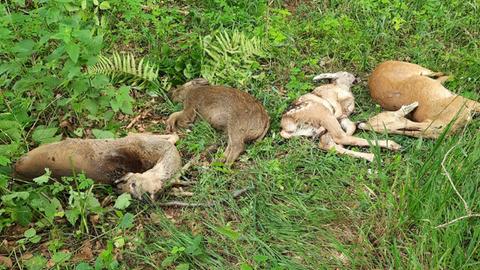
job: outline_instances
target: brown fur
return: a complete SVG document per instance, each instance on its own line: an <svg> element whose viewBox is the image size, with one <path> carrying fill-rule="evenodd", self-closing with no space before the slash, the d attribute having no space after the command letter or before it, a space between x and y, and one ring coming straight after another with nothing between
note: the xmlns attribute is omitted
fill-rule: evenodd
<svg viewBox="0 0 480 270"><path fill-rule="evenodd" d="M221 130L227 133L228 139L228 145L225 153L226 163L233 163L244 150L246 142L263 139L269 127L269 117L262 104L247 93L236 89L222 86L215 86L209 85L207 81L203 79L197 79L187 83L173 91L172 95L172 99L177 102L182 102L184 108L182 111L171 114L167 121L167 131L175 131L178 126L185 127L194 121L197 115L209 122L215 128Z"/></svg>
<svg viewBox="0 0 480 270"><path fill-rule="evenodd" d="M452 122L450 133L454 132L465 125L470 120L474 112L480 112L480 103L455 94L446 89L442 84L448 77L440 72L434 72L415 64L397 61L388 61L379 65L373 72L369 79L370 94L374 100L387 110L369 119L367 123L360 124L358 128L373 130L379 132L386 132L397 134L403 134L416 137L437 138L448 124ZM412 111L410 119L404 117Z"/></svg>
<svg viewBox="0 0 480 270"><path fill-rule="evenodd" d="M52 173L52 177L57 178L83 172L88 177L100 183L111 184L115 182L124 181L120 186L123 190L131 193L137 198L146 192L153 195L162 188L163 182L173 176L181 168L181 161L180 156L174 144L178 136L170 135L137 134L118 139L69 139L56 143L42 145L28 153L17 161L14 168L14 173L16 177L32 179L45 173L45 168L49 168Z"/></svg>
<svg viewBox="0 0 480 270"><path fill-rule="evenodd" d="M307 94L302 96L293 103L295 107L284 114L281 121L282 130L280 134L285 138L289 138L295 136L320 137L320 148L326 150L335 149L339 153L362 158L372 161L375 155L371 154L352 151L344 148L343 145L369 146L369 142L364 139L352 136L355 131L355 125L347 118L354 111L354 98L350 88L356 77L346 72L339 72L337 73L328 73L316 76L314 80L328 78L336 80L331 84L323 85L315 89L311 94ZM398 150L401 146L392 141L383 141L377 141L379 146L394 150Z"/></svg>

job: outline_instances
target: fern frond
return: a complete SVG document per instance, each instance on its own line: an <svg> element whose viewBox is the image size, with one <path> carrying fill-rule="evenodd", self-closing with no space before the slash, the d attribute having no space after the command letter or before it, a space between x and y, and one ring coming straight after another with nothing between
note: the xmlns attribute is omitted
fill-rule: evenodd
<svg viewBox="0 0 480 270"><path fill-rule="evenodd" d="M137 61L133 54L120 54L117 52L113 52L112 56L108 57L101 55L95 65L88 67L88 74L103 74L110 77L111 81L114 83L124 83L132 86L143 87L148 82L154 82L158 80L158 75L159 69L156 65L144 60L144 58L140 58L137 65Z"/></svg>
<svg viewBox="0 0 480 270"><path fill-rule="evenodd" d="M265 51L262 42L258 39L254 37L249 37L242 32L234 30L233 32L222 31L210 36L206 36L199 41L203 49L203 55L201 72L203 77L213 83L228 83L232 85L240 84L243 85L249 81L252 77L254 69L258 69L259 65L257 59L263 57Z"/></svg>

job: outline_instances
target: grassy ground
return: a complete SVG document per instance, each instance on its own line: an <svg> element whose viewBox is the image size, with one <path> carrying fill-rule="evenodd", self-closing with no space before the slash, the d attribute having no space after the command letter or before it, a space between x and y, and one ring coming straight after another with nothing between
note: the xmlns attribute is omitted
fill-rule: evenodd
<svg viewBox="0 0 480 270"><path fill-rule="evenodd" d="M239 87L262 101L271 116L271 129L263 141L250 145L232 169L211 161L221 156L226 145L225 138L201 121L185 132L179 144L185 162L199 154L202 161L191 168L186 177L197 181L190 190L196 194L188 202L226 201L207 208L163 208L151 203L134 202L127 211L136 214L134 227L119 232L110 230L107 218L89 225L91 233L78 235L73 242L67 240L76 229L64 224L56 224L42 234L42 242L5 251L18 266L22 265L21 254L39 252L42 243L63 239L73 254L86 239L101 242L86 262L92 262L107 249L109 240L122 235L128 244L114 247L115 258L124 269L284 269L478 269L480 265L480 224L477 218L464 219L442 229L436 226L467 214L461 199L457 196L442 167L442 161L454 184L473 212L480 212L480 150L479 121L473 121L461 134L436 141L389 136L403 146L402 152L394 153L372 148L378 158L372 163L321 151L314 141L300 138L285 141L279 135L279 118L293 99L313 88L311 79L315 74L344 70L355 74L363 80L353 88L356 99L356 112L352 120L363 120L381 110L369 98L366 83L369 72L380 62L391 59L411 61L437 71L444 71L453 75L446 87L471 99L479 100L480 66L480 3L476 1L401 1L397 0L319 1L233 1L223 0L201 1L110 1L111 9L104 14L111 24L104 28L104 52L125 51L150 57L160 63L162 76L174 84L201 75L206 58L198 40L219 30L238 31L261 40L264 52L251 67L253 74L238 72L223 77L212 75L218 82ZM149 130L162 131L164 127L162 120L176 109L158 100L152 104L148 95L140 95L135 102L136 112L152 106L159 121L158 126L143 120ZM235 200L229 192L249 186L256 188ZM121 133L122 118L103 127ZM386 135L363 132L359 135L366 138L386 138ZM97 188L94 195L101 200L105 195L104 188ZM218 145L217 151L205 152L210 145ZM75 263L67 261L62 267L74 267ZM247 78L243 84L235 83L240 78ZM16 184L9 189L23 190ZM53 121L41 118L46 124Z"/></svg>

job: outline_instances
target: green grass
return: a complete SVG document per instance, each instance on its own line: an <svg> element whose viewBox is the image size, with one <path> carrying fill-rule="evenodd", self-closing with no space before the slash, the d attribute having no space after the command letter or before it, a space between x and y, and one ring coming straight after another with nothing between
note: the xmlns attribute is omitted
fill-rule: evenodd
<svg viewBox="0 0 480 270"><path fill-rule="evenodd" d="M476 1L402 1L398 0L320 1L234 1L225 0L193 1L129 1L111 1L112 9L104 13L109 23L102 30L104 51L123 50L158 61L163 77L174 85L200 75L204 55L199 44L200 38L220 30L238 30L262 40L267 56L250 67L255 73L245 85L234 85L252 94L264 104L271 117L271 128L264 140L251 145L230 170L214 162L226 147L225 137L200 121L185 133L178 145L185 162L196 155L202 155L201 162L191 168L185 177L197 181L191 190L196 194L188 202L226 201L210 207L174 209L164 209L153 203L135 201L128 211L137 214L134 227L121 231L112 230L111 224L118 222L118 214L109 214L97 224L91 224L91 235L83 234L73 239L75 228L60 222L42 234L42 242L60 241L70 244L72 253L86 239L99 240L104 251L107 241L119 236L126 237L128 244L114 249L120 264L124 269L186 269L186 263L192 269L478 269L480 265L480 220L476 218L465 219L441 229L436 226L467 214L463 205L442 170L441 163L448 151L455 146L445 160L445 166L458 190L473 212L480 212L480 123L474 119L462 133L436 141L362 132L358 135L367 138L390 138L400 143L404 149L396 153L371 149L378 157L373 163L321 151L314 140L299 138L284 141L279 135L279 119L293 99L313 89L312 77L322 72L350 71L363 80L352 89L356 98L356 110L353 120L364 120L381 110L369 98L366 82L368 75L378 63L391 59L411 61L436 71L444 71L453 75L446 87L471 99L479 100L480 66L480 3ZM96 120L91 116L80 125L123 133L119 119ZM58 110L48 110L38 119L41 124L58 125L64 109L58 104ZM0 253L15 260L14 254L39 253L39 245L31 244ZM174 110L159 99L151 105L159 117L166 117ZM254 190L236 199L232 198L231 191L254 185ZM135 105L138 112L151 97L143 93L138 95ZM100 201L112 191L94 189ZM25 97L20 93L4 99L10 103ZM25 186L14 184L4 191L22 190ZM210 145L218 145L217 151L203 153ZM232 73L228 81L249 75ZM164 125L151 125L150 130L163 131ZM69 95L68 87L56 89ZM101 109L94 117L104 117ZM28 12L32 6L17 10ZM28 111L35 118L38 111ZM76 263L65 263L72 269ZM24 136L27 143L31 143L31 138ZM161 200L175 199L168 195Z"/></svg>

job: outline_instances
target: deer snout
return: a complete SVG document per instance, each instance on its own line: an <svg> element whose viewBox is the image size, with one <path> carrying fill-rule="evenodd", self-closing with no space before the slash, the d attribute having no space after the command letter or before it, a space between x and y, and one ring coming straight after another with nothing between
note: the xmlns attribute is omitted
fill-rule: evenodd
<svg viewBox="0 0 480 270"><path fill-rule="evenodd" d="M368 124L365 122L357 122L356 125L358 129L367 130L368 128Z"/></svg>

